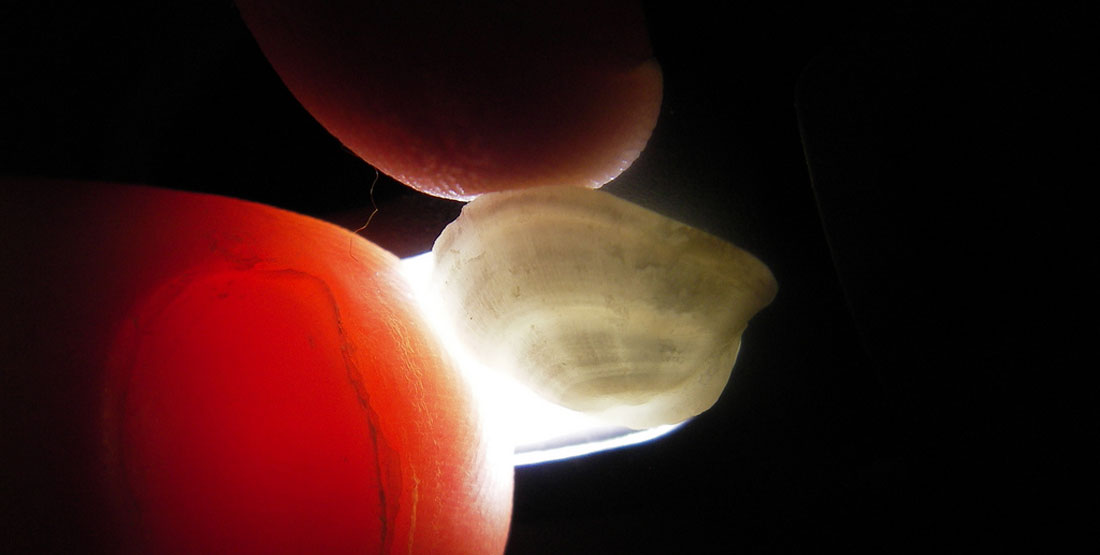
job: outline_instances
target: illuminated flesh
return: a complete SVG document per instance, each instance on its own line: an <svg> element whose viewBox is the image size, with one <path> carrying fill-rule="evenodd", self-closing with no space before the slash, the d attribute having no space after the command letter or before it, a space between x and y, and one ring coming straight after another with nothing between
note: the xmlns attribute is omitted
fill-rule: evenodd
<svg viewBox="0 0 1100 555"><path fill-rule="evenodd" d="M502 553L506 539L511 505L512 468L507 446L487 431L472 393L421 317L394 255L334 225L270 207L221 197L135 187L0 179L0 213L9 233L0 236L5 265L0 274L0 296L6 317L0 321L0 338L19 338L5 354L3 406L15 411L4 453L21 477L13 502L26 504L26 526L14 531L94 552L243 552Z"/></svg>

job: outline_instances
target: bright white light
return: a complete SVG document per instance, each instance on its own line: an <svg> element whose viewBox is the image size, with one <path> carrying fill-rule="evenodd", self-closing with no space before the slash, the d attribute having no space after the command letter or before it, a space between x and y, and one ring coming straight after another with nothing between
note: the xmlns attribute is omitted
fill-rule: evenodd
<svg viewBox="0 0 1100 555"><path fill-rule="evenodd" d="M435 297L429 286L433 261L432 252L402 260L402 271L413 288L425 317L454 359L459 368L473 384L487 413L512 439L515 446L514 465L519 466L564 459L646 442L671 432L683 424L668 425L640 431L606 424L583 414L554 404L540 397L502 373L488 369L469 353L455 337L455 333L440 314Z"/></svg>

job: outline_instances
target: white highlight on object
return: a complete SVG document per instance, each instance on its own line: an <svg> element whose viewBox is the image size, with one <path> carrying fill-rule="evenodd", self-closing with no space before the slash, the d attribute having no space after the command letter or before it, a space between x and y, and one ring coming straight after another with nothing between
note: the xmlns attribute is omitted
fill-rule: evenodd
<svg viewBox="0 0 1100 555"><path fill-rule="evenodd" d="M646 442L664 435L680 427L683 423L638 430L606 424L592 417L559 406L540 397L501 372L495 372L478 362L458 340L441 315L429 286L433 262L432 252L402 259L402 271L412 287L426 319L440 338L462 373L470 380L489 417L511 436L515 448L514 465L521 466L570 458Z"/></svg>
<svg viewBox="0 0 1100 555"><path fill-rule="evenodd" d="M440 311L466 347L495 371L504 372L548 400L615 425L639 430L682 422L714 406L729 381L748 322L777 295L777 282L767 266L752 254L713 235L607 193L570 186L547 186L484 194L464 205L458 218L446 226L434 243L430 290L437 296Z"/></svg>

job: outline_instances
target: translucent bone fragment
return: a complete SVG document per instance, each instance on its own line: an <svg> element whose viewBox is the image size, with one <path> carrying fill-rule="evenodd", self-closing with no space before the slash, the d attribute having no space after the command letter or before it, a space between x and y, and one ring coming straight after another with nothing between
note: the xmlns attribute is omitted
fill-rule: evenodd
<svg viewBox="0 0 1100 555"><path fill-rule="evenodd" d="M768 267L746 251L706 233L603 192L570 187L547 187L483 195L465 206L460 217L445 229L434 245L433 286L451 326L469 350L490 367L510 374L539 394L570 409L592 414L609 422L639 429L680 422L711 407L727 384L747 321L773 299L778 287Z"/></svg>

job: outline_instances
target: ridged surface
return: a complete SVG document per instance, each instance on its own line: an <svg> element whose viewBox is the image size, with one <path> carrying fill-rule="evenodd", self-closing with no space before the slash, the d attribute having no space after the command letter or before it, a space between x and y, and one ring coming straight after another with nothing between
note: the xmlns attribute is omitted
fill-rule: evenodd
<svg viewBox="0 0 1100 555"><path fill-rule="evenodd" d="M729 378L740 344L740 336L749 319L772 300L778 288L769 269L752 255L720 239L602 192L570 187L547 187L485 195L466 205L461 216L442 233L435 245L434 285L461 340L489 366L510 373L551 401L636 429L682 421L709 408L716 401Z"/></svg>

